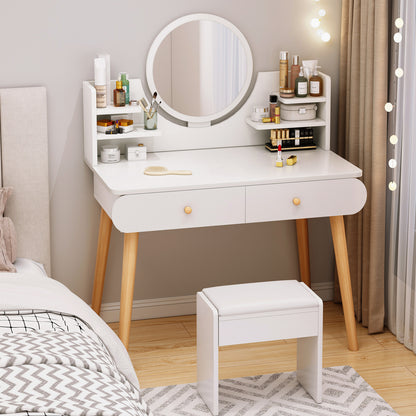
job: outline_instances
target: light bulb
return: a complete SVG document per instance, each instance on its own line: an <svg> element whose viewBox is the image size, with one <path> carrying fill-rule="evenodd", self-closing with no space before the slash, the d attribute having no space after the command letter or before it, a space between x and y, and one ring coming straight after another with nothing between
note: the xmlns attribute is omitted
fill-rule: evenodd
<svg viewBox="0 0 416 416"><path fill-rule="evenodd" d="M329 42L329 41L331 38L330 34L328 32L324 32L321 36L321 40L324 42Z"/></svg>
<svg viewBox="0 0 416 416"><path fill-rule="evenodd" d="M390 159L388 163L389 167L393 169L396 168L397 164L397 161L394 159Z"/></svg>
<svg viewBox="0 0 416 416"><path fill-rule="evenodd" d="M321 9L318 11L318 15L321 17L324 17L326 15L326 11L325 9Z"/></svg>
<svg viewBox="0 0 416 416"><path fill-rule="evenodd" d="M388 103L386 103L384 107L386 112L391 112L393 109L393 103L392 105L389 101Z"/></svg>
<svg viewBox="0 0 416 416"><path fill-rule="evenodd" d="M396 32L393 37L393 38L396 43L400 43L402 40L402 34L400 32Z"/></svg>
<svg viewBox="0 0 416 416"><path fill-rule="evenodd" d="M310 25L314 28L318 28L320 25L320 20L318 18L314 18L310 21Z"/></svg>
<svg viewBox="0 0 416 416"><path fill-rule="evenodd" d="M393 135L390 136L390 140L389 138L391 144L396 145L398 142L398 136L393 134Z"/></svg>
<svg viewBox="0 0 416 416"><path fill-rule="evenodd" d="M399 17L400 18L396 18L395 23L396 28L400 29L401 28L403 27L404 23L403 19Z"/></svg>
<svg viewBox="0 0 416 416"><path fill-rule="evenodd" d="M397 78L401 78L404 74L404 73L403 69L399 67L399 69L398 67L395 71L395 74Z"/></svg>
<svg viewBox="0 0 416 416"><path fill-rule="evenodd" d="M397 189L397 185L396 182L392 181L391 181L388 186L391 191L395 191Z"/></svg>

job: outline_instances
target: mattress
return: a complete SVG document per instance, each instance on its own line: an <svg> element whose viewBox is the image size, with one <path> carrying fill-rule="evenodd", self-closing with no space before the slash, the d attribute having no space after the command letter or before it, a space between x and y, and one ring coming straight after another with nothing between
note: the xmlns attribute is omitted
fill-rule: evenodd
<svg viewBox="0 0 416 416"><path fill-rule="evenodd" d="M141 398L137 378L126 350L114 332L79 298L60 283L48 277L40 264L29 260L19 259L16 263L17 273L0 273L0 414L9 414L34 416L71 415L131 415L144 416L151 415L151 411Z"/></svg>

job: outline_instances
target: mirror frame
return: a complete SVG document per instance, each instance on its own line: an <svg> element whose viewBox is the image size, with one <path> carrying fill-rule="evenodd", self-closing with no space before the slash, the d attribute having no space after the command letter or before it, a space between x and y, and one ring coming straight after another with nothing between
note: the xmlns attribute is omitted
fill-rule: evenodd
<svg viewBox="0 0 416 416"><path fill-rule="evenodd" d="M242 88L237 96L227 107L220 111L206 116L190 116L177 111L163 101L163 97L158 97L162 100L160 107L176 119L187 122L189 127L196 126L209 126L211 122L219 119L225 116L229 113L242 101L250 86L253 74L253 59L250 47L246 39L240 30L226 19L211 14L199 13L184 16L175 20L165 27L157 36L153 42L149 50L146 63L146 74L147 82L152 95L154 91L158 91L155 84L153 76L154 60L159 47L166 37L176 28L186 23L201 20L207 20L219 23L230 29L238 37L241 42L247 58L247 76Z"/></svg>

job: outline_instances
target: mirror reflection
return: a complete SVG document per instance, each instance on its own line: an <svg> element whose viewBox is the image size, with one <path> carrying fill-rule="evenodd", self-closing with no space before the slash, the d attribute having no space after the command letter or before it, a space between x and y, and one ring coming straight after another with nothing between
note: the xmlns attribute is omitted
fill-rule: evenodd
<svg viewBox="0 0 416 416"><path fill-rule="evenodd" d="M247 82L249 63L242 41L231 29L220 23L209 20L198 20L185 23L177 27L164 38L156 52L153 67L153 78L158 94L167 105L176 111L191 116L207 116L218 113L229 107L239 95Z"/></svg>

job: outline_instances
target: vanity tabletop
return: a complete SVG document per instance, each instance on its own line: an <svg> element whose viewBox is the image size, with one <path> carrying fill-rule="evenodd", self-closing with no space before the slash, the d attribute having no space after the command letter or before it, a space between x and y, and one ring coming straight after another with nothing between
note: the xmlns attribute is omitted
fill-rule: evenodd
<svg viewBox="0 0 416 416"><path fill-rule="evenodd" d="M146 161L132 161L122 160L118 163L112 164L99 163L94 169L94 174L99 177L114 195L118 195L185 190L271 184L276 183L305 182L310 181L340 179L361 177L363 171L331 151L321 149L292 152L283 152L283 160L292 155L297 155L297 163L293 166L285 166L281 168L275 166L276 153L269 152L262 146L245 146L240 147L148 153ZM149 166L163 166L170 170L192 170L192 175L149 176L144 174L144 169Z"/></svg>

